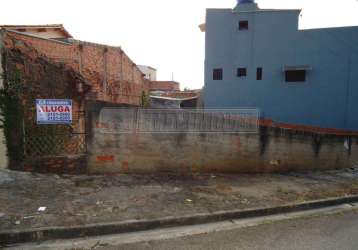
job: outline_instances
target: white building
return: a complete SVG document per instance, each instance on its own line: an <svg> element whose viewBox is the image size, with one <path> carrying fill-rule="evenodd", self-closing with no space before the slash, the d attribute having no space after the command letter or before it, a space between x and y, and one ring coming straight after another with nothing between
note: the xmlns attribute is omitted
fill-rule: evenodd
<svg viewBox="0 0 358 250"><path fill-rule="evenodd" d="M141 73L145 74L145 78L151 81L156 81L157 79L157 70L155 68L148 66L142 65L138 65L138 68L143 72Z"/></svg>

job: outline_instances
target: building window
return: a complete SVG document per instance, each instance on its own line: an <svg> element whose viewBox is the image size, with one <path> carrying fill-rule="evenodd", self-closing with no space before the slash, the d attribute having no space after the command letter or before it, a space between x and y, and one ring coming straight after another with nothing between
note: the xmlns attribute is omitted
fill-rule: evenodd
<svg viewBox="0 0 358 250"><path fill-rule="evenodd" d="M237 77L243 77L247 76L247 69L245 68L238 68L237 71Z"/></svg>
<svg viewBox="0 0 358 250"><path fill-rule="evenodd" d="M218 69L214 69L213 72L213 80L222 80L223 78L223 69L221 68L216 68Z"/></svg>
<svg viewBox="0 0 358 250"><path fill-rule="evenodd" d="M239 30L248 30L249 29L249 25L248 21L239 21Z"/></svg>
<svg viewBox="0 0 358 250"><path fill-rule="evenodd" d="M257 68L256 77L257 80L262 80L263 76L263 69L261 68Z"/></svg>
<svg viewBox="0 0 358 250"><path fill-rule="evenodd" d="M288 70L286 71L285 72L285 78L286 82L305 82L306 80L306 70Z"/></svg>

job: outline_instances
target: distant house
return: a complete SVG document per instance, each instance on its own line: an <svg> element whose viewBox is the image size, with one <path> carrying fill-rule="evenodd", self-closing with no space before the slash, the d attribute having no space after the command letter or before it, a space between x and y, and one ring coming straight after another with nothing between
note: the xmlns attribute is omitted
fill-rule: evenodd
<svg viewBox="0 0 358 250"><path fill-rule="evenodd" d="M145 76L145 78L151 81L156 81L157 79L157 70L154 68L150 66L140 65L138 65L138 67Z"/></svg>
<svg viewBox="0 0 358 250"><path fill-rule="evenodd" d="M62 24L52 24L48 25L6 25L0 26L3 29L15 31L47 39L55 39L62 40L71 39L72 35L66 30Z"/></svg>
<svg viewBox="0 0 358 250"><path fill-rule="evenodd" d="M358 130L358 27L348 27L299 30L298 25L300 10L268 9L261 9L251 0L240 0L234 9L207 9L206 24L200 25L201 30L206 32L205 77L204 100L206 107L256 107L260 109L262 117L285 123L351 130Z"/></svg>
<svg viewBox="0 0 358 250"><path fill-rule="evenodd" d="M180 85L178 82L172 81L151 81L150 84L150 91L160 91L164 92L171 91L180 91Z"/></svg>
<svg viewBox="0 0 358 250"><path fill-rule="evenodd" d="M154 95L154 94L150 96L151 103L151 107L156 108L202 108L201 91L202 90L191 90L189 91L170 91L161 93L158 95Z"/></svg>
<svg viewBox="0 0 358 250"><path fill-rule="evenodd" d="M183 108L197 108L198 106L198 96L186 97L179 97L159 96L150 96L150 107L153 108L172 108L176 109Z"/></svg>
<svg viewBox="0 0 358 250"><path fill-rule="evenodd" d="M171 81L158 81L157 78L157 69L154 68L150 66L140 65L138 65L138 67L145 76L146 79L150 81L149 90L152 92L156 92L160 93L167 92L176 91L180 91L180 83L177 82L173 80Z"/></svg>
<svg viewBox="0 0 358 250"><path fill-rule="evenodd" d="M196 107L197 105L198 94L193 92L180 91L180 83L175 81L157 81L157 70L150 66L138 65L138 67L145 76L146 79L149 80L150 104L151 108L171 108L192 107Z"/></svg>

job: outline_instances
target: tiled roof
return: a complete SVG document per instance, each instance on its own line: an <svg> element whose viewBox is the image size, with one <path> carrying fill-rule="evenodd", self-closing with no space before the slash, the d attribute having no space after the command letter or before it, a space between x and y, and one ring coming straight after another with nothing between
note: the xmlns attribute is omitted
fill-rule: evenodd
<svg viewBox="0 0 358 250"><path fill-rule="evenodd" d="M161 96L163 97L180 98L196 98L198 97L198 93L190 91L176 91L172 92L167 92L162 94Z"/></svg>
<svg viewBox="0 0 358 250"><path fill-rule="evenodd" d="M25 28L32 29L37 29L46 28L59 29L67 36L70 38L72 38L72 35L64 28L63 24L46 24L44 25L0 25L0 28L12 30L17 29L27 29Z"/></svg>

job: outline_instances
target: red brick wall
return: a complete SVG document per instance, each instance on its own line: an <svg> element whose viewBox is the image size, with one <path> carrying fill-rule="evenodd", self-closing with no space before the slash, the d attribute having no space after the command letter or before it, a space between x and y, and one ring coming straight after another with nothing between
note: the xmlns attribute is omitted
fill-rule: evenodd
<svg viewBox="0 0 358 250"><path fill-rule="evenodd" d="M142 91L149 92L149 82L144 78L142 73L126 54L118 47L113 47L84 42L74 40L73 44L67 44L60 42L43 39L12 32L7 32L6 34L16 39L18 43L24 42L34 48L42 55L56 62L60 62L64 63L83 75L86 81L91 87L91 94L87 97L96 100L121 104L140 105L141 99Z"/></svg>
<svg viewBox="0 0 358 250"><path fill-rule="evenodd" d="M170 81L151 81L150 84L150 90L153 91L178 91L180 90L178 82Z"/></svg>

